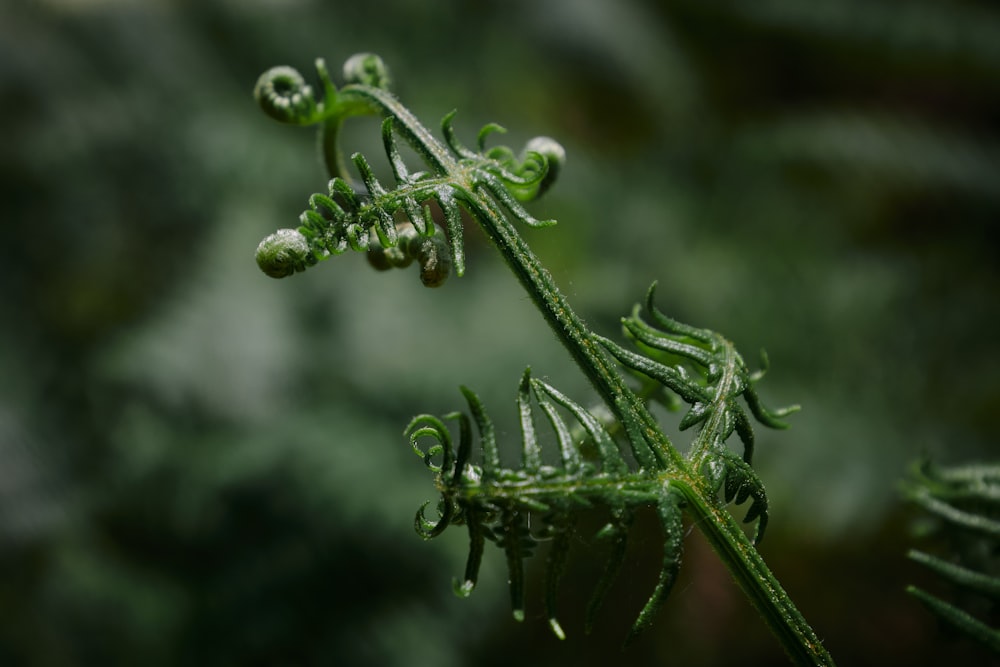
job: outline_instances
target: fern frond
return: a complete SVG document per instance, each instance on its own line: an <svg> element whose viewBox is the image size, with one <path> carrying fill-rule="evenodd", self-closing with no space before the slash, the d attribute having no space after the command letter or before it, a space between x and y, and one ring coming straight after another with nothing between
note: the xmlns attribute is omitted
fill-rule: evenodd
<svg viewBox="0 0 1000 667"><path fill-rule="evenodd" d="M754 448L754 434L748 412L759 422L771 428L786 428L782 418L797 410L797 405L772 411L763 406L754 386L764 372L751 372L731 342L715 332L680 323L661 312L654 304L655 282L647 293L644 309L636 306L631 316L622 320L625 333L638 348L638 352L628 350L610 339L598 337L603 346L625 367L656 382L689 406L679 425L681 431L700 424L701 429L686 457L713 482L715 488L724 488L725 499L740 504L752 497L753 502L745 518L746 523L759 518L755 540L759 542L766 528L768 503L762 482L751 467ZM734 431L743 446L742 459L733 455L726 443Z"/></svg>
<svg viewBox="0 0 1000 667"><path fill-rule="evenodd" d="M561 145L545 137L533 139L519 155L505 146L486 147L487 140L504 129L494 123L482 127L473 151L459 140L453 128L454 112L444 117L440 142L388 90L389 72L375 55L353 56L345 67L346 86L336 89L321 60L316 63L324 94L319 100L295 71L279 67L260 78L258 98L269 114L287 122L320 125L323 152L331 177L325 192L312 195L296 229L282 229L260 242L257 263L271 277L285 277L347 250L365 252L376 269L402 268L418 262L424 285L439 286L451 272L464 274L463 211L481 227L604 402L601 412L589 410L526 371L516 392L521 431L520 466L504 467L492 420L477 394L462 387L468 413L417 416L405 430L411 445L434 475L439 497L436 520L428 517L428 502L415 514L415 528L423 538L434 538L453 524L467 526L470 549L463 578L454 584L457 595L468 596L476 585L487 540L498 545L507 560L513 617L524 619L524 563L542 541L551 542L546 561L544 604L553 634L566 636L556 617L555 602L581 510L598 509L610 517L597 537L610 541L610 555L587 611L588 630L621 566L633 517L644 507L656 513L664 533L662 562L655 587L634 622L628 640L647 628L673 586L680 565L685 512L702 531L795 661L803 665L832 664L829 655L723 504L751 502L745 521L757 521L756 540L761 538L768 520L765 488L751 466L754 446L752 419L778 429L793 408L767 410L753 388L764 371L750 372L730 341L713 332L681 324L655 309L651 287L644 307L622 321L634 351L593 333L578 316L514 226L546 227L554 221L535 219L522 205L547 191L566 158ZM351 182L336 143L344 119L361 114L381 114L383 145L394 183L382 184L363 155L350 158L360 182ZM688 405L679 427L699 429L686 456L676 448L648 408L653 401L670 406ZM558 463L546 463L537 429L546 425L558 447ZM421 164L407 165L397 144L400 138L412 149ZM621 375L619 365L639 376L642 387L635 392ZM742 456L730 450L728 442L734 432L743 445ZM434 208L440 209L443 229L435 219ZM451 429L457 424L457 447Z"/></svg>
<svg viewBox="0 0 1000 667"><path fill-rule="evenodd" d="M441 420L426 414L415 419L406 431L415 449L436 476L436 484L442 495L438 522L424 520L422 507L417 520L418 532L427 539L439 535L448 523L464 524L469 528L470 550L464 583L456 589L465 595L475 586L485 538L498 544L507 559L513 615L518 621L524 618L523 560L532 555L540 540L552 541L546 564L545 608L554 634L565 637L555 613L556 588L565 567L578 510L605 507L612 517L599 536L612 539L612 555L606 575L599 583L587 617L592 620L622 561L626 537L634 512L641 507L655 507L665 534L663 562L657 585L633 626L630 638L647 627L667 595L680 565L684 496L653 473L629 470L610 434L593 414L547 383L530 376L530 370L523 375L517 397L522 426L522 467L513 469L501 466L492 422L476 394L462 388L472 419L448 415L462 423L474 422L478 425L481 459L478 464L454 455L451 435ZM534 407L540 408L559 444L561 465L542 466ZM581 449L582 441L573 441L568 417L587 434L586 441L596 453L590 458ZM472 450L470 430L461 430L459 450ZM416 442L429 437L435 443L425 451ZM441 454L440 465L432 460Z"/></svg>
<svg viewBox="0 0 1000 667"><path fill-rule="evenodd" d="M396 184L388 188L378 180L366 158L358 152L350 157L362 183L356 189L343 174L330 179L326 193L316 193L309 198L309 208L300 215L298 229L282 229L263 240L257 250L257 263L265 274L277 278L289 276L347 249L372 252L376 268L395 268L417 261L428 279L422 280L426 286L442 285L452 266L459 277L465 273L465 259L460 208L468 211L475 219L496 214L498 207L516 220L531 227L550 226L555 221L535 219L520 203L540 196L554 180L566 155L560 144L541 136L530 141L519 158L507 146L485 147L486 136L504 129L492 123L479 132L477 152L467 149L456 137L452 123L455 111L442 120L443 145L388 93L389 72L379 58L363 53L349 60L345 70L351 83L338 91L329 80L322 60L316 62L327 98L319 102L300 74L290 67L274 68L260 77L256 95L267 113L277 119L298 124L326 123L323 127L337 129L345 117L365 113L383 114L382 135L385 152ZM397 135L403 138L424 163L418 171L409 170L397 146ZM434 202L443 213L446 235L433 223L427 203ZM396 248L401 236L407 241Z"/></svg>
<svg viewBox="0 0 1000 667"><path fill-rule="evenodd" d="M637 305L631 316L622 320L625 331L640 352L632 352L605 338L600 339L609 352L626 367L656 381L691 406L679 424L682 430L712 421L714 429L722 438L705 438L702 445L721 444L736 430L744 446L744 460L751 464L753 449L753 435L746 412L736 399L742 397L753 416L761 423L772 428L788 428L782 418L798 410L798 405L772 411L764 407L753 385L763 376L763 372L751 372L731 342L713 331L695 328L678 322L659 311L654 304L655 282L647 294L644 313ZM643 319L643 314L651 320L652 324Z"/></svg>
<svg viewBox="0 0 1000 667"><path fill-rule="evenodd" d="M924 566L946 581L968 593L996 601L1000 600L1000 563L997 559L1000 547L1000 467L993 465L971 465L942 469L924 460L916 466L914 472L902 487L904 497L918 505L937 520L935 531L947 539L952 553L948 560L914 549L907 554L910 559ZM1000 654L1000 629L991 628L968 612L916 586L910 586L906 590L944 622Z"/></svg>

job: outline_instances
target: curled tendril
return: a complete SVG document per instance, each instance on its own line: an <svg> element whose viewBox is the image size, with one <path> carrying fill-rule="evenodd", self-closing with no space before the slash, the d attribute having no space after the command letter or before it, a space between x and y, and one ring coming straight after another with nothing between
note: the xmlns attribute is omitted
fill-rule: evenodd
<svg viewBox="0 0 1000 667"><path fill-rule="evenodd" d="M273 278L282 278L304 270L308 267L316 263L316 257L311 251L306 237L298 230L285 228L278 230L261 241L256 251L256 261L261 270L267 275Z"/></svg>
<svg viewBox="0 0 1000 667"><path fill-rule="evenodd" d="M545 171L537 183L537 187L533 193L531 199L539 197L545 193L556 180L566 161L566 152L562 145L553 139L545 136L540 136L529 140L524 149L524 156L523 160L527 161L527 157L533 154L541 156L545 163Z"/></svg>
<svg viewBox="0 0 1000 667"><path fill-rule="evenodd" d="M404 433L408 439L415 454L422 458L425 464L433 473L450 473L455 463L455 458L450 431L442 420L432 415L424 414L414 418L407 427ZM433 444L425 451L419 443L426 438L430 438ZM439 454L443 457L440 464L435 464L432 459Z"/></svg>
<svg viewBox="0 0 1000 667"><path fill-rule="evenodd" d="M424 462L428 469L437 474L449 474L456 464L455 454L449 429L440 419L431 415L419 415L412 420L405 431L413 450ZM425 539L430 539L441 534L452 521L455 509L449 493L442 493L438 506L438 521L432 521L426 518L425 513L430 501L424 503L415 515L414 526L417 533ZM425 451L419 442L428 437L432 443ZM440 464L434 463L434 458L438 455L442 456Z"/></svg>
<svg viewBox="0 0 1000 667"><path fill-rule="evenodd" d="M381 89L388 90L391 84L391 78L388 67L378 55L370 53L360 53L352 55L343 65L343 75L347 84L359 84Z"/></svg>
<svg viewBox="0 0 1000 667"><path fill-rule="evenodd" d="M430 501L424 503L418 511L415 517L414 522L415 531L424 539L431 539L441 534L450 524L454 516L454 505L445 498L442 498L438 506L438 518L436 522L426 518L425 513L426 508Z"/></svg>
<svg viewBox="0 0 1000 667"><path fill-rule="evenodd" d="M266 71L259 78L254 89L254 96L263 111L269 116L281 122L299 125L306 125L318 122L320 109L315 98L313 89L296 69L286 66L277 66Z"/></svg>

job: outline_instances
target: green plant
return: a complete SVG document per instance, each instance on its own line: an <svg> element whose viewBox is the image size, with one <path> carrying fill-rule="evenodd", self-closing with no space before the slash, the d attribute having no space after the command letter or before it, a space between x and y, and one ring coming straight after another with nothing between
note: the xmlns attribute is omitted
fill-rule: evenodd
<svg viewBox="0 0 1000 667"><path fill-rule="evenodd" d="M975 464L944 468L922 461L902 486L903 496L926 511L932 519L920 528L924 535L939 534L946 538L948 557L944 558L916 549L909 550L908 557L971 596L973 601L991 600L994 606L1000 598L1000 564L997 557L1000 544L1000 520L997 513L1000 500L1000 465ZM1000 629L994 629L968 612L917 586L911 585L906 590L945 623L1000 654Z"/></svg>
<svg viewBox="0 0 1000 667"><path fill-rule="evenodd" d="M550 187L566 157L560 145L548 138L533 139L519 156L506 147L486 147L486 139L503 128L489 124L480 131L475 152L460 143L452 128L453 113L444 118L442 144L388 91L389 72L377 56L359 53L344 64L345 86L336 89L322 60L316 62L324 94L320 101L298 72L282 66L262 74L255 92L266 113L286 123L320 126L322 152L332 176L327 192L313 195L297 229L282 229L260 242L256 261L269 276L285 277L347 250L364 251L377 269L402 268L418 262L424 284L439 286L452 270L460 277L465 269L461 208L482 228L606 404L591 411L525 371L517 395L521 427L522 463L516 470L501 467L496 435L489 414L475 393L462 387L470 414L418 415L405 430L413 447L434 473L441 496L436 520L426 519L424 506L416 516L416 531L430 539L452 524L465 524L470 534L470 552L465 575L456 592L466 596L475 585L485 542L493 541L506 553L514 617L523 618L523 562L541 539L549 539L546 602L552 631L563 637L553 604L577 514L592 506L606 508L612 518L599 534L613 543L612 555L588 613L588 626L620 564L632 516L639 507L654 507L664 530L664 555L658 582L628 637L645 629L669 593L680 564L684 515L701 530L796 664L833 664L829 655L755 549L767 525L767 495L752 466L754 435L751 418L769 427L784 428L781 418L796 409L766 410L753 388L764 371L751 372L730 341L716 333L679 323L655 308L652 287L644 303L623 320L624 332L635 348L631 350L591 331L576 314L512 223L540 227L553 222L537 220L522 207ZM385 188L360 153L350 158L361 177L361 186L351 184L336 144L344 119L365 113L383 116L382 138L396 184ZM677 450L648 408L655 401L674 409L688 405L679 429L699 428L687 453ZM535 421L537 405L561 449L559 465L543 465ZM725 507L750 500L745 522L757 521L753 541ZM410 171L397 148L400 136L424 163L421 171ZM478 433L480 460L473 459L473 422ZM734 433L742 446L741 456L729 448ZM445 229L437 225L431 201L440 209ZM448 422L457 423L459 445L455 446ZM633 377L632 388L619 369Z"/></svg>

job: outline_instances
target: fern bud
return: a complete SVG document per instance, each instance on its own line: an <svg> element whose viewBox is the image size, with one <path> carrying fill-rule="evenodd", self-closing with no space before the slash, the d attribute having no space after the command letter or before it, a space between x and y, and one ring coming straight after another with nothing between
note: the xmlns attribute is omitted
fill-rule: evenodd
<svg viewBox="0 0 1000 667"><path fill-rule="evenodd" d="M350 57L344 64L343 73L346 84L360 84L382 89L388 90L391 83L391 79L388 68L378 55L370 53L359 53Z"/></svg>
<svg viewBox="0 0 1000 667"><path fill-rule="evenodd" d="M268 236L260 242L256 251L256 260L259 267L264 273L273 278L282 278L304 270L316 261L310 249L307 239L298 230L285 228L278 231Z"/></svg>
<svg viewBox="0 0 1000 667"><path fill-rule="evenodd" d="M306 83L301 74L290 66L277 66L266 71L259 78L254 89L254 96L263 111L271 117L281 122L299 125L308 125L318 121L318 107L312 87Z"/></svg>
<svg viewBox="0 0 1000 667"><path fill-rule="evenodd" d="M371 244L367 252L367 257L370 265L378 271L386 271L395 268L404 268L413 263L413 257L409 256L401 247L396 246L385 248L378 244Z"/></svg>
<svg viewBox="0 0 1000 667"><path fill-rule="evenodd" d="M553 139L545 136L541 136L530 139L523 150L526 155L533 152L541 155L547 160L547 172L539 184L535 197L541 196L556 180L566 160L566 152L562 145Z"/></svg>
<svg viewBox="0 0 1000 667"><path fill-rule="evenodd" d="M410 253L418 260L420 267L420 278L425 287L439 287L447 280L451 271L451 258L447 247L443 240L443 234L437 234L433 236L418 236L410 243Z"/></svg>
<svg viewBox="0 0 1000 667"><path fill-rule="evenodd" d="M405 268L411 265L415 258L410 252L410 243L419 235L411 223L406 222L396 224L397 242L394 246L384 247L378 240L377 234L374 230L371 234L373 238L367 252L367 257L370 265L377 270L384 271L395 268Z"/></svg>

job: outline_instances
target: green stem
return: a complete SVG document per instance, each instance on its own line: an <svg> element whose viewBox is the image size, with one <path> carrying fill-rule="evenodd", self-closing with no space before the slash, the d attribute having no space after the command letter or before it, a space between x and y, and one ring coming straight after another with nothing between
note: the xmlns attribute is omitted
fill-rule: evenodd
<svg viewBox="0 0 1000 667"><path fill-rule="evenodd" d="M687 470L687 465L682 455L672 444L638 397L626 384L600 343L570 306L550 275L509 221L495 210L495 205L487 205L475 216L547 321L615 415L629 431L630 440L639 435L648 446L648 450L643 449L642 443L633 443L633 451L643 468L659 470Z"/></svg>
<svg viewBox="0 0 1000 667"><path fill-rule="evenodd" d="M707 489L700 489L672 480L672 484L677 485L688 500L687 511L727 568L736 582L777 638L794 664L804 666L834 666L833 659L766 564L762 557L731 514L708 499Z"/></svg>
<svg viewBox="0 0 1000 667"><path fill-rule="evenodd" d="M339 149L339 133L344 120L344 116L334 116L323 121L319 131L319 149L329 178L341 177L347 180L351 178L342 152Z"/></svg>

